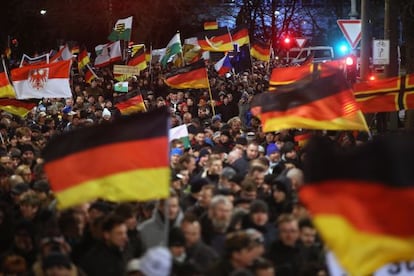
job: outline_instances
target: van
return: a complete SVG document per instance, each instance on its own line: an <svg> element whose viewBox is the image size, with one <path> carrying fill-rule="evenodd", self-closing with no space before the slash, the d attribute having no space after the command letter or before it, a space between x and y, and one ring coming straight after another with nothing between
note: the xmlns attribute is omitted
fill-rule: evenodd
<svg viewBox="0 0 414 276"><path fill-rule="evenodd" d="M294 64L299 64L303 63L306 59L306 58L311 56L312 54L313 56L313 63L320 63L324 62L331 61L334 59L334 51L332 47L328 46L314 46L316 47L296 48L291 48L289 51L289 61Z"/></svg>

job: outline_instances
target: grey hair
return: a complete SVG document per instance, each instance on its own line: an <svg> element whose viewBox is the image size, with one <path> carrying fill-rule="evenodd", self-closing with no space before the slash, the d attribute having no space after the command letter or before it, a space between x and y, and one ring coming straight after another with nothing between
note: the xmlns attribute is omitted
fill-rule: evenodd
<svg viewBox="0 0 414 276"><path fill-rule="evenodd" d="M220 204L231 205L232 207L232 203L229 198L223 195L217 195L213 197L210 203L210 209L214 209Z"/></svg>

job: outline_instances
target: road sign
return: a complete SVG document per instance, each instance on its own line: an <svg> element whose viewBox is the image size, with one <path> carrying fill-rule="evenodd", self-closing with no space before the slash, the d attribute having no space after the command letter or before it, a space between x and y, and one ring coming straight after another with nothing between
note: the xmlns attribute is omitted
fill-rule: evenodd
<svg viewBox="0 0 414 276"><path fill-rule="evenodd" d="M390 63L390 41L388 40L374 40L373 43L373 64L376 65L386 65Z"/></svg>
<svg viewBox="0 0 414 276"><path fill-rule="evenodd" d="M351 45L352 49L355 49L361 39L361 20L357 20L351 19L353 20L348 20L340 19L342 20L337 20L337 23L339 27L343 33L349 44Z"/></svg>
<svg viewBox="0 0 414 276"><path fill-rule="evenodd" d="M299 38L295 38L296 44L297 44L299 48L303 48L303 47L307 41L307 39L302 37L297 37Z"/></svg>
<svg viewBox="0 0 414 276"><path fill-rule="evenodd" d="M115 74L122 74L139 75L140 73L140 69L134 66L120 65L114 65L113 72Z"/></svg>

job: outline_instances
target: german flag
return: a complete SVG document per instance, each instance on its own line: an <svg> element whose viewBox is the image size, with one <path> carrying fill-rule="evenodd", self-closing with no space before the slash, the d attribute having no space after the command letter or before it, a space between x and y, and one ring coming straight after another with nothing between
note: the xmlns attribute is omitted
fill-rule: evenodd
<svg viewBox="0 0 414 276"><path fill-rule="evenodd" d="M240 48L240 46L251 44L250 43L250 42L248 30L245 26L238 26L231 32L233 43L234 44L238 44Z"/></svg>
<svg viewBox="0 0 414 276"><path fill-rule="evenodd" d="M314 222L328 248L333 251L340 263L350 275L373 275L374 271L388 263L413 260L414 252L414 224L412 220L412 211L414 207L414 176L412 168L414 161L414 150L413 135L395 134L377 138L351 150L344 150L328 139L314 138L308 143L304 167L305 179L306 184L299 191L300 201L304 203L312 214Z"/></svg>
<svg viewBox="0 0 414 276"><path fill-rule="evenodd" d="M356 83L354 86L354 94L358 103L361 105L361 109L364 113L391 112L402 110L414 109L414 74L410 75L407 75L371 81Z"/></svg>
<svg viewBox="0 0 414 276"><path fill-rule="evenodd" d="M146 106L145 106L143 98L141 94L135 95L137 94L127 93L127 94L119 96L115 98L115 105L120 111L122 115L128 115L139 112L145 112L146 110Z"/></svg>
<svg viewBox="0 0 414 276"><path fill-rule="evenodd" d="M86 48L84 47L83 47L78 56L78 66L79 70L83 69L86 65L90 63L90 59Z"/></svg>
<svg viewBox="0 0 414 276"><path fill-rule="evenodd" d="M72 54L79 54L80 50L80 49L79 45L73 45L71 49Z"/></svg>
<svg viewBox="0 0 414 276"><path fill-rule="evenodd" d="M185 67L180 68L171 74L166 76L165 83L172 88L182 89L191 88L195 89L208 88L209 86L209 82L206 68L203 59L196 62Z"/></svg>
<svg viewBox="0 0 414 276"><path fill-rule="evenodd" d="M281 67L274 68L272 71L271 76L268 84L274 88L278 86L290 84L311 75L321 76L322 77L327 76L331 74L332 70L340 70L336 62L331 63L331 62L316 64L312 64L312 55L310 58L305 60L304 64L299 66Z"/></svg>
<svg viewBox="0 0 414 276"><path fill-rule="evenodd" d="M0 98L0 110L2 110L7 112L18 116L23 118L24 117L35 107L37 106L37 102L32 100L19 100L11 98Z"/></svg>
<svg viewBox="0 0 414 276"><path fill-rule="evenodd" d="M131 66L133 66L139 68L141 71L147 68L147 63L146 59L145 48L143 47L139 49L132 58L128 61L128 65Z"/></svg>
<svg viewBox="0 0 414 276"><path fill-rule="evenodd" d="M4 59L2 57L1 61L0 72L0 98L15 98L16 96L15 90L14 89L9 80L5 63Z"/></svg>
<svg viewBox="0 0 414 276"><path fill-rule="evenodd" d="M220 28L216 30L211 30L200 33L197 35L198 43L202 50L206 51L217 52L227 52L232 51L234 47L232 39L230 34L227 28Z"/></svg>
<svg viewBox="0 0 414 276"><path fill-rule="evenodd" d="M214 30L218 29L218 25L217 21L206 21L208 22L204 22L204 30Z"/></svg>
<svg viewBox="0 0 414 276"><path fill-rule="evenodd" d="M311 74L317 70L317 66L315 66L312 64L309 64L301 66L281 67L277 67L273 69L270 77L269 84L271 86L277 86L290 84L301 79L302 79L310 74Z"/></svg>
<svg viewBox="0 0 414 276"><path fill-rule="evenodd" d="M268 132L277 131L283 129L297 128L329 130L367 130L368 128L363 115L356 102L351 89L347 85L347 83L341 71L332 71L330 75L322 77L318 79L304 79L288 85L282 86L275 92L268 92L257 95L253 98L251 110L252 114L259 117L263 125L263 131Z"/></svg>
<svg viewBox="0 0 414 276"><path fill-rule="evenodd" d="M253 44L250 50L251 54L251 56L261 61L269 62L270 58L271 49L270 44L266 44L258 41L254 43Z"/></svg>
<svg viewBox="0 0 414 276"><path fill-rule="evenodd" d="M168 119L169 115L166 109L159 109L155 111L123 117L113 123L103 124L66 133L51 140L45 148L43 154L45 161L45 169L51 184L52 189L57 197L59 208L66 208L94 200L98 198L116 202L128 201L149 200L168 197L169 191L169 183L170 173L168 155Z"/></svg>
<svg viewBox="0 0 414 276"><path fill-rule="evenodd" d="M152 58L152 54L150 49L147 49L145 53L145 58L147 62L147 63L151 63Z"/></svg>
<svg viewBox="0 0 414 276"><path fill-rule="evenodd" d="M93 70L88 64L86 67L85 75L84 78L85 78L85 82L90 84L91 83L93 79L97 78L97 76L95 72Z"/></svg>
<svg viewBox="0 0 414 276"><path fill-rule="evenodd" d="M300 131L302 132L295 133L294 136L294 140L297 145L301 148L303 148L307 143L312 136L312 133L308 131Z"/></svg>

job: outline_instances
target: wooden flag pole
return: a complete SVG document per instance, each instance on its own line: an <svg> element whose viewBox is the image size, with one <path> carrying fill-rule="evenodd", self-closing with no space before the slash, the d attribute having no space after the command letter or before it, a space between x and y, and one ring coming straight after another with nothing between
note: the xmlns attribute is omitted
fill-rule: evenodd
<svg viewBox="0 0 414 276"><path fill-rule="evenodd" d="M212 109L213 115L213 116L217 115L215 113L214 101L213 100L210 84L208 76L208 72L206 67L207 78L208 86L210 100L210 104Z"/></svg>

